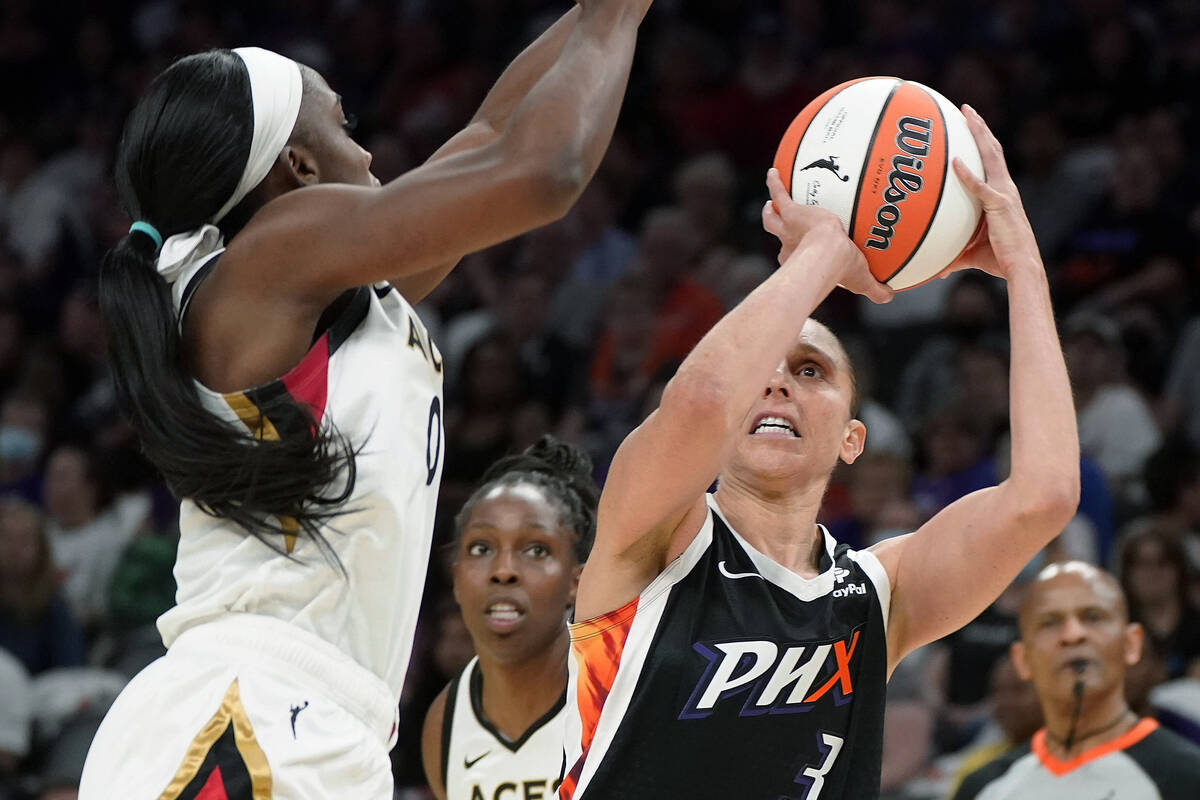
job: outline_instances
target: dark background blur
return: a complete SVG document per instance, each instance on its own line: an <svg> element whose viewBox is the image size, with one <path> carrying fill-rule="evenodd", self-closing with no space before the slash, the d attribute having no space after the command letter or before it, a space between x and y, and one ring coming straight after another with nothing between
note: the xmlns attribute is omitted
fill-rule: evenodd
<svg viewBox="0 0 1200 800"><path fill-rule="evenodd" d="M446 542L448 522L489 462L551 430L588 448L600 479L619 440L651 410L672 370L706 329L774 269L776 249L759 224L765 172L788 121L816 94L850 77L894 75L922 82L978 109L1002 141L1046 260L1077 398L1084 455L1081 513L993 607L960 633L910 656L890 684L884 777L886 798L945 797L962 770L1028 735L1038 724L1036 705L1003 660L1023 585L1043 562L1070 555L1118 572L1153 646L1131 677L1131 697L1145 713L1199 718L1195 707L1175 700L1199 688L1200 626L1194 568L1200 561L1200 213L1196 86L1200 73L1200 5L1192 0L994 0L659 0L646 19L618 132L593 185L565 220L471 257L419 308L448 364L445 474L436 542ZM100 258L130 223L113 198L111 159L124 117L147 82L180 54L252 43L280 51L321 71L360 121L356 137L374 153L374 171L385 182L419 163L466 122L507 61L569 6L564 0L324 0L88 2L5 0L0 9L0 493L0 770L0 798L71 798L96 719L130 676L161 651L152 620L172 603L176 508L115 411L93 288ZM819 311L855 356L866 395L867 455L834 478L823 517L838 538L860 547L914 527L952 500L1006 474L1008 342L1004 285L982 275L965 275L928 285L877 308L838 292ZM445 559L435 551L393 758L399 797L424 798L418 743L424 708L472 652L447 588Z"/></svg>

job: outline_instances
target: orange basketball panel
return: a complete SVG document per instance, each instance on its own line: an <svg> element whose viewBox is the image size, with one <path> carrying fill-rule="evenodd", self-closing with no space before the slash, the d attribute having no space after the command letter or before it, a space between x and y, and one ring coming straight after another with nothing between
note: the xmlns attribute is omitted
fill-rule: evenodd
<svg viewBox="0 0 1200 800"><path fill-rule="evenodd" d="M948 166L948 151L945 124L936 101L918 85L905 82L896 87L881 115L870 151L865 162L850 228L850 237L863 251L873 274L879 281L887 281L902 269L924 239L939 205Z"/></svg>

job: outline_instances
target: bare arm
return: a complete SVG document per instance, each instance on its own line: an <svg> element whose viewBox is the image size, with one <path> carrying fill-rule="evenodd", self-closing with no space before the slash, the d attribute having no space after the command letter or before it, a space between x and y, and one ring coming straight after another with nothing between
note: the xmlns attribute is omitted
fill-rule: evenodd
<svg viewBox="0 0 1200 800"><path fill-rule="evenodd" d="M422 273L547 223L563 215L590 179L610 140L625 89L639 24L650 0L617 0L584 5L555 62L516 106L502 135L480 146L428 162L379 189L341 185L318 185L287 193L264 207L229 249L255 247L255 269L239 270L245 297L257 297L280 290L319 309L345 288Z"/></svg>
<svg viewBox="0 0 1200 800"><path fill-rule="evenodd" d="M801 239L779 269L706 334L689 355L665 389L659 408L625 439L616 454L607 477L598 512L596 541L584 573L577 600L577 618L585 619L615 608L639 594L665 566L680 532L694 533L703 512L703 493L716 476L734 436L755 399L755 387L762 386L790 350L808 315L838 283L882 301L891 291L871 278L861 253L846 236L838 219L824 210L792 203L774 170L767 181L775 201ZM768 230L783 224L769 202L763 213Z"/></svg>
<svg viewBox="0 0 1200 800"><path fill-rule="evenodd" d="M574 30L581 11L580 6L574 6L522 52L505 70L492 88L467 126L452 137L428 158L428 164L450 156L483 147L497 140L505 130L515 109L559 57L570 33ZM459 258L454 258L425 271L393 278L389 280L411 304L418 302L432 291L458 263Z"/></svg>
<svg viewBox="0 0 1200 800"><path fill-rule="evenodd" d="M893 588L888 632L890 669L909 651L960 628L992 603L1026 563L1060 532L1076 511L1079 493L1079 444L1072 396L1055 324L1044 267L998 142L973 110L966 109L968 122L979 146L988 177L986 185L956 165L956 171L983 204L988 234L965 253L963 262L1007 279L1011 345L1010 414L1012 464L1010 476L998 486L977 491L951 504L914 533L883 542L873 548L887 570Z"/></svg>
<svg viewBox="0 0 1200 800"><path fill-rule="evenodd" d="M423 767L427 783L437 800L446 800L445 777L442 773L442 739L445 708L449 686L441 691L431 705L425 717L422 730L421 749Z"/></svg>

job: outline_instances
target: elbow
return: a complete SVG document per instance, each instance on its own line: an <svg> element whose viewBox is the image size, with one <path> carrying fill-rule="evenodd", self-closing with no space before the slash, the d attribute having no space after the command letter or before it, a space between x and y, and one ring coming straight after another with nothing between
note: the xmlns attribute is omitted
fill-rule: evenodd
<svg viewBox="0 0 1200 800"><path fill-rule="evenodd" d="M696 420L698 425L705 421L724 420L729 416L730 394L715 377L704 370L691 368L685 363L665 387L658 408L676 418Z"/></svg>
<svg viewBox="0 0 1200 800"><path fill-rule="evenodd" d="M1060 475L1048 476L1038 482L1019 487L1015 506L1024 523L1050 532L1050 536L1056 536L1071 520L1077 512L1080 500L1080 481L1078 468Z"/></svg>
<svg viewBox="0 0 1200 800"><path fill-rule="evenodd" d="M557 221L566 215L582 194L587 185L590 174L580 155L569 152L561 152L548 158L544 155L531 170L532 189L540 200L538 207L546 216L546 223Z"/></svg>
<svg viewBox="0 0 1200 800"><path fill-rule="evenodd" d="M570 142L556 142L552 144L537 137L523 136L510 131L498 144L502 152L501 158L511 169L515 197L523 198L535 217L536 227L554 222L565 216L586 188L591 172L580 147Z"/></svg>

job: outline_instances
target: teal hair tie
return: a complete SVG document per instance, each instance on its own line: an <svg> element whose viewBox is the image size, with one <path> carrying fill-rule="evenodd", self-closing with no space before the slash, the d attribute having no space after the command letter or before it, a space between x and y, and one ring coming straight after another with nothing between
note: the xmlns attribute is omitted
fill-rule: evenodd
<svg viewBox="0 0 1200 800"><path fill-rule="evenodd" d="M155 253L162 249L163 239L161 235L154 226L146 222L138 220L132 223L128 233L140 232L151 238L155 244Z"/></svg>

